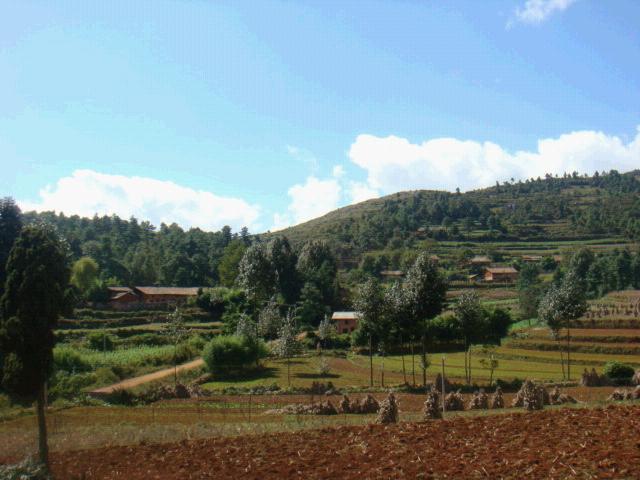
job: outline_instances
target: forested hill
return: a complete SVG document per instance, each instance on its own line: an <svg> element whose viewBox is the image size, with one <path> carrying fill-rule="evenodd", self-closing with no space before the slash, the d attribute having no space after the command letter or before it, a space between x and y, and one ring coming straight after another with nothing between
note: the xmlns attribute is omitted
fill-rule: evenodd
<svg viewBox="0 0 640 480"><path fill-rule="evenodd" d="M206 232L199 229L185 230L174 224L155 227L148 222L109 216L85 218L60 214L25 212L21 220L26 223L42 220L54 224L69 243L74 259L89 255L99 263L101 278L134 285L150 285L155 284L180 286L233 285L240 260L249 244L257 240L286 236L297 251L309 240L326 240L343 267L357 266L364 252L383 249L398 250L407 247L419 247L427 239L487 242L506 240L565 240L622 236L635 241L640 240L640 170L623 174L613 171L589 177L570 175L504 183L490 188L463 193L424 191L403 192L339 209L319 218L276 233L250 236L246 229L234 234L228 226L217 232Z"/></svg>
<svg viewBox="0 0 640 480"><path fill-rule="evenodd" d="M273 234L287 236L294 245L310 239L324 239L332 244L339 256L352 258L371 250L409 246L417 239L488 241L505 240L563 240L604 237L618 234L637 241L640 237L640 170L621 174L613 170L607 173L596 173L590 177L576 174L506 182L493 187L464 193L420 190L398 193L339 209L318 218Z"/></svg>

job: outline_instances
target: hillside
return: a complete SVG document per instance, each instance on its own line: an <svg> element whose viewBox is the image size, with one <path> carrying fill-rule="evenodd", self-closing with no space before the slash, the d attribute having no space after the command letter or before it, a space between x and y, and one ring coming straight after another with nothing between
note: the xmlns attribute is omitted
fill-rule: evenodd
<svg viewBox="0 0 640 480"><path fill-rule="evenodd" d="M423 240L485 242L508 241L545 241L594 240L615 237L636 241L640 236L640 170L623 174L613 171L588 177L576 174L508 182L489 188L462 193L423 190L402 192L338 209L321 217L270 235L285 235L296 245L311 239L322 239L328 241L343 259L357 257L368 251L412 246L415 242Z"/></svg>

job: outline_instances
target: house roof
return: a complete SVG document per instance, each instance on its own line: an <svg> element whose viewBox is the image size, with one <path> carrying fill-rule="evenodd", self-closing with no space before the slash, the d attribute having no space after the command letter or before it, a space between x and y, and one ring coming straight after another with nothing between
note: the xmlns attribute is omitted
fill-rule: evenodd
<svg viewBox="0 0 640 480"><path fill-rule="evenodd" d="M488 267L485 271L492 273L506 274L513 273L518 273L518 272L515 268L511 267Z"/></svg>
<svg viewBox="0 0 640 480"><path fill-rule="evenodd" d="M385 276L393 276L397 277L404 276L404 272L400 270L384 270L380 272L380 275Z"/></svg>
<svg viewBox="0 0 640 480"><path fill-rule="evenodd" d="M111 287L107 287L107 290L112 293L120 293L129 292L132 290L128 287L120 286L109 286Z"/></svg>
<svg viewBox="0 0 640 480"><path fill-rule="evenodd" d="M471 259L471 263L491 263L491 259L487 256L480 256L476 255Z"/></svg>
<svg viewBox="0 0 640 480"><path fill-rule="evenodd" d="M528 261L541 261L543 257L538 255L523 255L522 258L523 260Z"/></svg>
<svg viewBox="0 0 640 480"><path fill-rule="evenodd" d="M346 312L334 312L332 315L332 320L347 320L356 319L356 321L359 317L359 313L352 311L348 311Z"/></svg>
<svg viewBox="0 0 640 480"><path fill-rule="evenodd" d="M117 300L128 296L132 296L136 298L137 298L137 296L133 291L129 290L130 291L119 292L112 296L111 295L111 300Z"/></svg>
<svg viewBox="0 0 640 480"><path fill-rule="evenodd" d="M145 295L164 295L187 296L194 296L198 294L199 287L155 287L135 287L135 290Z"/></svg>

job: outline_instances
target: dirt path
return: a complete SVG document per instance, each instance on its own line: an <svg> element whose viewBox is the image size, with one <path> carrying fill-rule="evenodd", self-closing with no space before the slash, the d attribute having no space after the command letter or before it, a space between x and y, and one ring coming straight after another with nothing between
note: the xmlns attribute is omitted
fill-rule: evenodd
<svg viewBox="0 0 640 480"><path fill-rule="evenodd" d="M118 389L129 389L174 375L175 369L172 367L148 374L124 380L115 384L93 390L88 394L92 396L100 396L109 394ZM200 358L180 365L177 368L178 373L200 367L205 362Z"/></svg>

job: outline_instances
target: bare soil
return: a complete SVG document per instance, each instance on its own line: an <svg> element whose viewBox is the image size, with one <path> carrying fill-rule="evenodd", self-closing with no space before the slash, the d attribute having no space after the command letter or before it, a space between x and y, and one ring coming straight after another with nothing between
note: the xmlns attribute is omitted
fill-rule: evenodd
<svg viewBox="0 0 640 480"><path fill-rule="evenodd" d="M562 478L640 478L640 406L620 405L594 409L565 409L475 417L462 417L418 423L403 423L388 426L376 425L326 428L312 431L187 441L158 445L143 445L56 453L52 455L52 469L58 479L219 479L236 478L261 480L298 478L311 479L426 478L498 478L521 479Z"/></svg>

